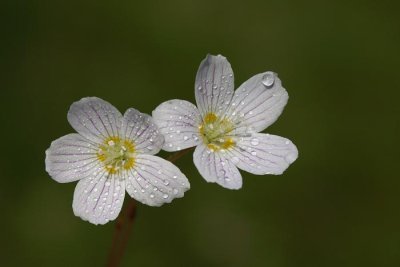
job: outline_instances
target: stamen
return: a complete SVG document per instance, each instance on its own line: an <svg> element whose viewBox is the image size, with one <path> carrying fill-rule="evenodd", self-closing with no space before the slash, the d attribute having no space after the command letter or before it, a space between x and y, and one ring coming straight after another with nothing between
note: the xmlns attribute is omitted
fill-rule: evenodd
<svg viewBox="0 0 400 267"><path fill-rule="evenodd" d="M203 139L204 144L212 151L219 151L232 148L235 144L235 141L228 134L234 129L234 125L231 121L226 118L220 119L216 114L212 113L208 113L203 119L203 123L199 127L199 132Z"/></svg>
<svg viewBox="0 0 400 267"><path fill-rule="evenodd" d="M109 137L100 145L98 150L97 157L100 162L103 162L105 170L112 174L118 173L122 171L131 169L134 165L135 161L134 157L135 153L135 147L132 141L128 140L122 140L118 137Z"/></svg>

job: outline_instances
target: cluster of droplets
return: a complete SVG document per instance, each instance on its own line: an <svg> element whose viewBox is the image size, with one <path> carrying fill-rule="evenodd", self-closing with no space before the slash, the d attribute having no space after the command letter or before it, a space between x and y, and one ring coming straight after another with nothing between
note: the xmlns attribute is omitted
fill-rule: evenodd
<svg viewBox="0 0 400 267"><path fill-rule="evenodd" d="M117 136L120 130L120 124L121 116L116 109L114 109L107 105L102 105L89 99L87 105L81 106L77 110L73 109L70 110L70 113L75 115L79 119L80 123L83 127L87 129L94 135L98 137L103 135L103 133L107 133L110 136ZM82 107L84 112L81 111Z"/></svg>
<svg viewBox="0 0 400 267"><path fill-rule="evenodd" d="M228 108L230 104L230 100L233 94L233 73L222 74L219 84L213 83L209 79L201 80L197 86L198 91L202 97L203 103L199 105L199 109L205 108L208 106L212 106L213 108L212 112L214 112L218 114L224 112Z"/></svg>
<svg viewBox="0 0 400 267"><path fill-rule="evenodd" d="M218 183L223 184L228 184L230 183L232 179L231 174L232 176L231 170L231 166L228 159L224 157L221 157L214 153L213 152L213 151L208 149L206 152L201 154L201 158L200 162L208 162L210 163L208 169L209 167L210 172L216 172L216 176L218 180ZM222 166L222 168L215 169L215 168L211 166L214 166L213 160L217 161L216 164Z"/></svg>
<svg viewBox="0 0 400 267"><path fill-rule="evenodd" d="M108 176L104 176L98 180L96 176L88 178L87 183L83 191L83 195L81 195L85 200L84 212L88 214L89 212L94 211L94 215L97 220L107 222L117 215L119 211L122 204L124 198L125 192L122 187L123 183L120 179L112 179Z"/></svg>
<svg viewBox="0 0 400 267"><path fill-rule="evenodd" d="M197 123L197 119L196 115L192 110L189 103L185 101L180 101L176 104L180 105L174 105L173 110L177 113L166 115L168 116L164 118L166 123L161 127L165 128L165 135L171 139L176 139L180 140L184 143L186 142L193 141L197 142L199 139L199 134L192 131L192 126ZM179 146L174 146L174 144L168 142L164 145L168 148L173 149L178 151L182 149L182 147L178 145ZM180 109L184 109L187 108L183 115Z"/></svg>
<svg viewBox="0 0 400 267"><path fill-rule="evenodd" d="M288 155L285 151L289 148L286 147L291 143L288 139L282 139L281 143L274 140L274 144L269 146L268 149L264 149L268 143L271 136L270 134L264 134L264 136L261 140L257 137L253 137L247 138L242 137L238 139L238 149L246 156L242 158L235 156L231 157L232 162L237 165L240 161L244 161L251 166L258 169L265 169L265 165L269 166L269 171L265 172L265 174L273 174L276 162L266 162L262 161L257 157L259 153L264 154L268 154L276 156L280 158L281 153L286 154L284 159L287 164L292 163L295 159L295 154L289 153ZM261 147L258 145L262 143L264 144Z"/></svg>
<svg viewBox="0 0 400 267"><path fill-rule="evenodd" d="M147 166L141 165L138 170L134 170L127 178L127 188L128 192L132 192L136 199L146 204L151 204L147 202L155 202L161 199L167 200L168 199L172 200L173 198L178 197L183 195L182 187L186 187L189 185L179 179L178 175L171 173L167 170L163 170L159 168L156 173L153 174L153 178L146 178L140 173L148 171L153 172L155 169L149 170ZM164 202L160 202L160 204Z"/></svg>
<svg viewBox="0 0 400 267"><path fill-rule="evenodd" d="M122 136L125 136L126 139L135 140L140 139L140 143L144 142L142 145L149 153L153 153L154 151L158 151L158 148L161 147L163 140L159 131L157 127L152 120L150 116L137 112L132 112L129 117L129 120L123 121L122 126Z"/></svg>

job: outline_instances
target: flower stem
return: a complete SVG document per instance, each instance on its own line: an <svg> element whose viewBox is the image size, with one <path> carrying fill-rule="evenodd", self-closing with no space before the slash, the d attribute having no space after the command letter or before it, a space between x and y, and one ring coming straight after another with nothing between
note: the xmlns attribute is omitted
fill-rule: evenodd
<svg viewBox="0 0 400 267"><path fill-rule="evenodd" d="M132 198L126 206L124 212L122 212L117 219L115 226L114 234L111 247L109 254L107 263L106 267L118 267L120 264L126 248L131 231L136 215L137 208L136 201ZM171 162L175 162L184 155L195 148L188 148L183 150L176 152L165 159Z"/></svg>

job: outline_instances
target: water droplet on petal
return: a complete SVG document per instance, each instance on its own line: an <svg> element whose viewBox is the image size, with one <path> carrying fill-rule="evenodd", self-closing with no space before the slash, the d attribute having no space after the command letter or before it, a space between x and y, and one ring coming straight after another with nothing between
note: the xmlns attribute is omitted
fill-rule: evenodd
<svg viewBox="0 0 400 267"><path fill-rule="evenodd" d="M168 198L168 194L163 194L163 198L166 199Z"/></svg>
<svg viewBox="0 0 400 267"><path fill-rule="evenodd" d="M239 163L240 159L238 157L234 156L235 157L232 157L231 161L232 159L232 163L236 164Z"/></svg>
<svg viewBox="0 0 400 267"><path fill-rule="evenodd" d="M289 164L293 163L296 159L297 157L296 153L292 153L288 154L285 158L285 159Z"/></svg>
<svg viewBox="0 0 400 267"><path fill-rule="evenodd" d="M275 76L273 72L267 72L267 73L263 75L262 79L262 83L265 87L270 88L274 85L275 80Z"/></svg>
<svg viewBox="0 0 400 267"><path fill-rule="evenodd" d="M257 146L259 144L259 140L256 138L252 138L251 141L251 145Z"/></svg>

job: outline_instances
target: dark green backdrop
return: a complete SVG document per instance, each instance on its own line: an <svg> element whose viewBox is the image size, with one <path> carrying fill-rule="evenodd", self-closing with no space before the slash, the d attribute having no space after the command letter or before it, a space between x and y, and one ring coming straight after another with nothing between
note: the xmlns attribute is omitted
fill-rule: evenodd
<svg viewBox="0 0 400 267"><path fill-rule="evenodd" d="M131 106L149 114L162 101L178 98L194 101L194 79L199 63L207 53L226 55L234 67L236 87L256 73L272 70L278 73L289 93L290 100L282 116L267 132L290 138L299 148L299 159L281 176L254 176L243 172L244 186L240 191L230 191L204 181L197 172L189 154L177 164L190 180L192 187L185 197L161 208L153 208L140 205L123 266L351 266L400 266L399 151L399 66L400 30L399 7L392 1L194 1L16 1L2 1L0 19L2 31L0 43L1 89L1 231L0 266L102 266L106 259L114 227L113 222L103 226L94 226L74 216L71 208L74 184L58 184L45 173L44 152L52 140L74 131L65 119L70 103L86 96L98 96L110 102L122 111Z"/></svg>

